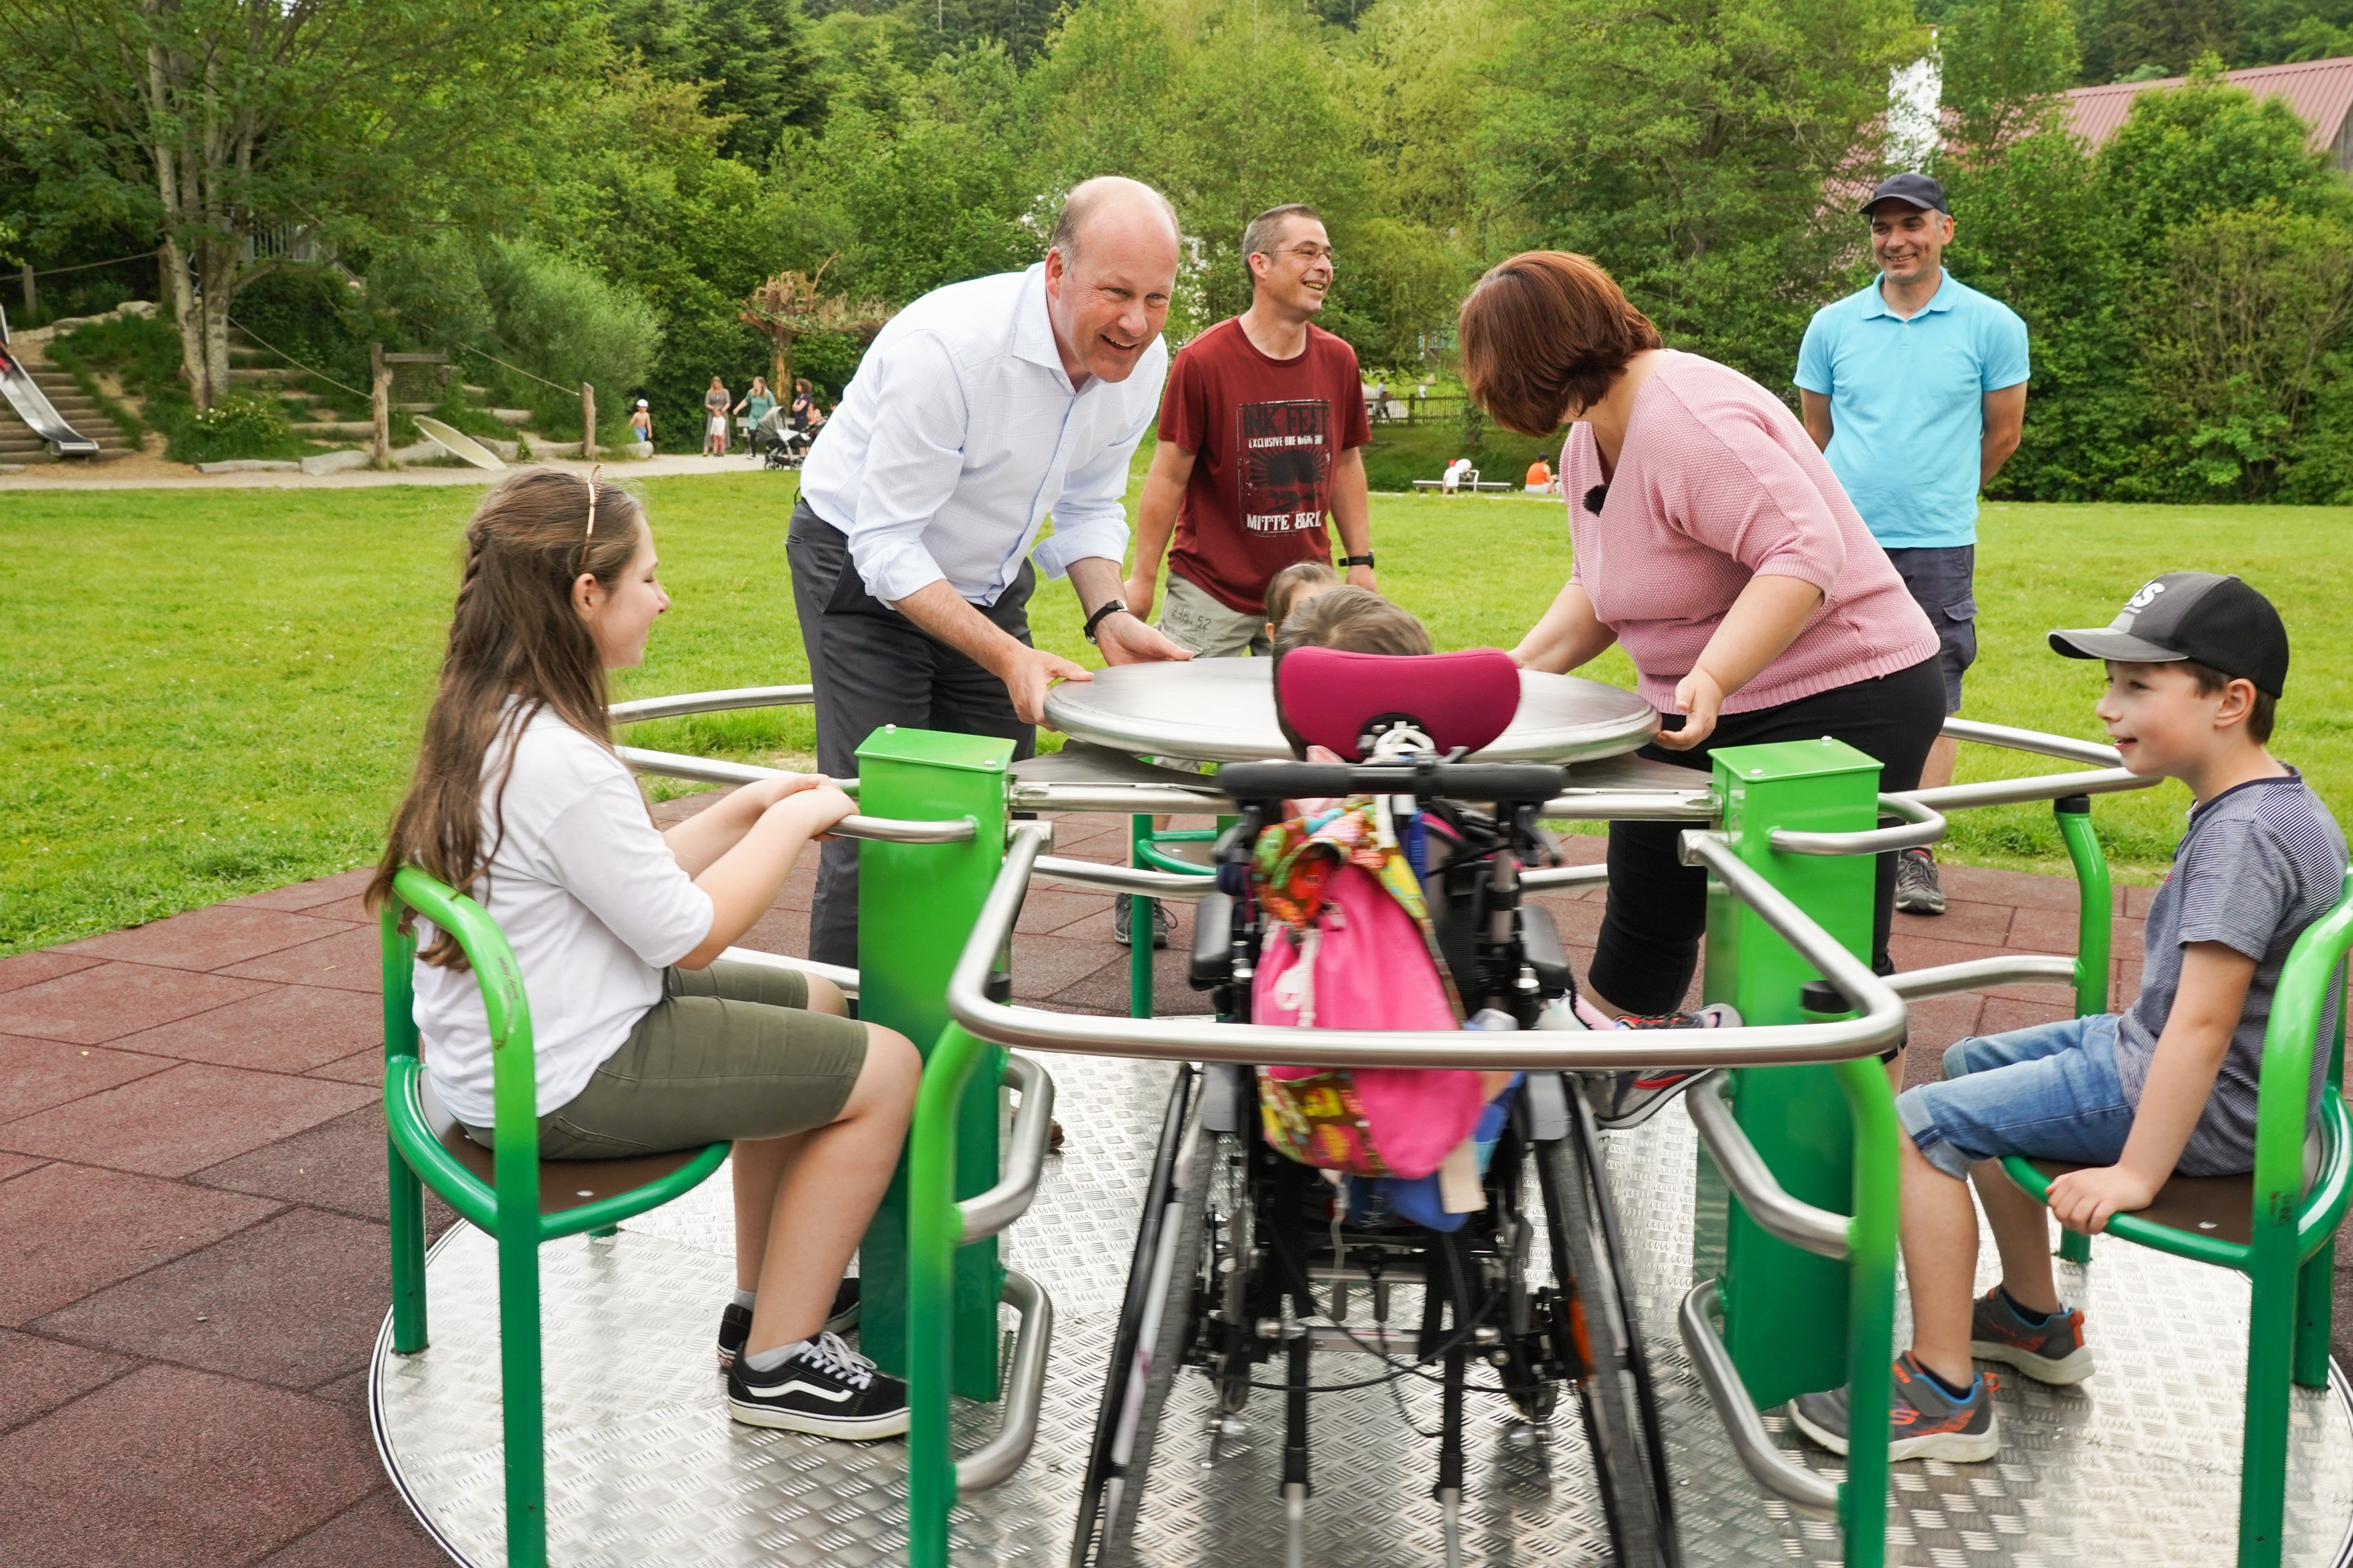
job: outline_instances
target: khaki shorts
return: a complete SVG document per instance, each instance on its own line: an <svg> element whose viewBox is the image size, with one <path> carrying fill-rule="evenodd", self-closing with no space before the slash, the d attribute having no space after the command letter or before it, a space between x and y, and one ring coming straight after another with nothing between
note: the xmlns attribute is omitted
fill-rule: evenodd
<svg viewBox="0 0 2353 1568"><path fill-rule="evenodd" d="M1172 573L1167 579L1166 594L1157 628L1172 641L1200 658L1234 658L1248 652L1261 657L1271 656L1271 647L1263 613L1236 612L1202 589Z"/></svg>
<svg viewBox="0 0 2353 1568"><path fill-rule="evenodd" d="M797 972L720 960L702 971L664 970L662 995L575 1098L540 1118L540 1155L550 1160L625 1158L738 1139L771 1138L825 1125L839 1118L862 1068L866 1052L866 1026L856 1020L807 1010L807 977ZM491 1130L466 1126L469 1136L486 1148L494 1144Z"/></svg>

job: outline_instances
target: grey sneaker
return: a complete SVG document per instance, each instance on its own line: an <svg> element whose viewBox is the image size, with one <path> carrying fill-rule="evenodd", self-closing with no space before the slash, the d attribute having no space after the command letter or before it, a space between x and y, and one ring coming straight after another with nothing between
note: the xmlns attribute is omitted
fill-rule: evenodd
<svg viewBox="0 0 2353 1568"><path fill-rule="evenodd" d="M1653 1068L1585 1074L1594 1106L1597 1127L1606 1131L1626 1130L1641 1125L1710 1069L1704 1068ZM1630 1016L1617 1021L1623 1029L1672 1029L1736 1027L1742 1023L1737 1010L1728 1004L1709 1004L1695 1011L1653 1016Z"/></svg>
<svg viewBox="0 0 2353 1568"><path fill-rule="evenodd" d="M1133 902L1131 895L1118 894L1113 899L1113 934L1115 942L1124 946L1130 945ZM1164 900L1153 900L1152 905L1154 911L1153 946L1155 950L1166 949L1176 925L1173 915Z"/></svg>
<svg viewBox="0 0 2353 1568"><path fill-rule="evenodd" d="M1937 868L1930 849L1919 847L1901 851L1897 862L1894 907L1897 911L1926 916L1939 916L1947 911L1947 899L1941 889Z"/></svg>
<svg viewBox="0 0 2353 1568"><path fill-rule="evenodd" d="M1998 1384L1984 1373L1976 1373L1967 1400L1955 1401L1925 1373L1908 1350L1894 1363L1889 1458L1893 1460L1923 1458L1966 1463L1994 1459L2000 1446L1990 1394ZM1849 1452L1849 1390L1843 1388L1799 1395L1788 1406L1791 1420L1806 1436L1832 1452L1843 1456Z"/></svg>
<svg viewBox="0 0 2353 1568"><path fill-rule="evenodd" d="M2038 1323L2023 1319L1998 1287L1977 1301L1973 1313L1971 1353L1977 1358L2007 1363L2047 1384L2065 1385L2080 1383L2095 1370L2093 1352L2084 1341L2081 1310L2061 1311Z"/></svg>

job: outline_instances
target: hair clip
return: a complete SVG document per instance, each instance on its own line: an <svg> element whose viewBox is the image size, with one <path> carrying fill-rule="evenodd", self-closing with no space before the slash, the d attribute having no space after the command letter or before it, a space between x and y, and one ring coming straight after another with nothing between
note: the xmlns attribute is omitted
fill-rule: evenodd
<svg viewBox="0 0 2353 1568"><path fill-rule="evenodd" d="M597 494L597 478L601 473L601 463L592 467L592 472L586 479L589 492L588 497L586 531L583 541L593 540L595 528Z"/></svg>

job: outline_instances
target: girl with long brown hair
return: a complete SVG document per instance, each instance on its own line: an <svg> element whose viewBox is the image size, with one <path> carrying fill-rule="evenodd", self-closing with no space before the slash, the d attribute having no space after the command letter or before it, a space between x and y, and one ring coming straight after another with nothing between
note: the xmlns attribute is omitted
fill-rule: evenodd
<svg viewBox="0 0 2353 1568"><path fill-rule="evenodd" d="M480 901L506 935L522 972L533 1022L541 1153L556 1160L629 1157L732 1140L738 1289L723 1311L718 1343L734 1418L750 1424L863 1440L906 1430L906 1391L828 1331L855 1299L842 1274L896 1167L922 1065L903 1036L849 1018L841 992L824 979L719 958L772 905L802 847L855 809L822 775L784 775L741 788L664 834L657 829L607 731L606 671L639 664L653 622L670 606L643 510L620 486L535 468L494 488L465 530L465 571L416 773L368 897L380 905L397 869L412 864ZM428 1088L478 1143L492 1144L491 1043L477 985L453 940L421 926L415 999Z"/></svg>

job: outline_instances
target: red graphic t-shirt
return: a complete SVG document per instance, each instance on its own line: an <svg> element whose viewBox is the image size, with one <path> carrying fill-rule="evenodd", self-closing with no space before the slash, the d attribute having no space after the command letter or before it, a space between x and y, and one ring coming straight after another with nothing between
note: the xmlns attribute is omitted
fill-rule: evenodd
<svg viewBox="0 0 2353 1568"><path fill-rule="evenodd" d="M1344 341L1310 324L1305 352L1290 361L1273 360L1258 350L1234 318L1201 332L1176 356L1165 394L1157 437L1196 455L1175 533L1169 568L1238 613L1263 614L1265 586L1277 573L1298 562L1332 559L1324 519L1330 509L1335 468L1340 454L1369 439L1356 354Z"/></svg>

